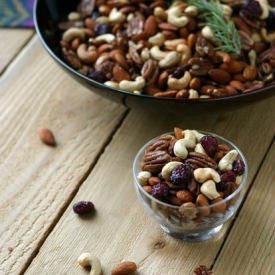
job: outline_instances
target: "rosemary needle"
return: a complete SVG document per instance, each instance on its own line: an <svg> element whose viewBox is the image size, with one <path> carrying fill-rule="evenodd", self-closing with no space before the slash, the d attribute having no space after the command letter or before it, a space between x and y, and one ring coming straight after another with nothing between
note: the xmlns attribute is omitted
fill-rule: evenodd
<svg viewBox="0 0 275 275"><path fill-rule="evenodd" d="M221 5L219 1L209 0L210 1L204 0L187 0L187 3L197 7L202 18L206 23L207 26L211 28L215 35L214 39L219 45L216 49L221 50L231 53L240 54L241 45L239 32L237 30L233 21L227 21L224 17Z"/></svg>

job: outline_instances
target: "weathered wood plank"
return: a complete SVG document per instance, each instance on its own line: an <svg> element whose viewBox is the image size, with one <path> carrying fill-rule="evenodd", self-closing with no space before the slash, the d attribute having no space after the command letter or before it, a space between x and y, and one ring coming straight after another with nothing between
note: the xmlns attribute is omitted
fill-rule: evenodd
<svg viewBox="0 0 275 275"><path fill-rule="evenodd" d="M0 274L17 274L24 268L62 212L78 188L83 178L91 167L122 118L125 112L125 108L100 97L88 91L65 74L51 59L39 43L38 38L34 38L10 66L8 71L0 78L0 123L1 127L0 142L0 237ZM51 148L41 143L38 136L37 131L40 127L48 127L52 129L56 137L58 144L56 148Z"/></svg>
<svg viewBox="0 0 275 275"><path fill-rule="evenodd" d="M25 44L34 32L33 30L21 29L0 29L0 75L14 57L21 49Z"/></svg>
<svg viewBox="0 0 275 275"><path fill-rule="evenodd" d="M135 260L139 267L140 274L172 274L192 274L192 270L198 265L203 264L210 266L213 262L223 242L227 227L223 229L220 235L211 240L201 243L191 244L172 239L164 234L155 223L149 220L137 200L133 185L131 165L135 155L140 147L149 139L157 135L171 130L176 125L185 128L195 128L203 130L210 130L227 137L237 144L243 151L248 158L250 170L249 181L253 178L274 134L275 126L272 122L275 112L274 107L275 97L236 111L219 116L198 114L191 117L186 116L174 117L159 114L153 115L132 110L88 178L81 187L73 202L85 199L90 199L95 203L97 210L97 215L89 220L80 219L74 214L70 205L42 247L26 273L31 274L87 274L77 264L76 259L83 251L90 251L101 259L106 274L110 274L111 267L122 260Z"/></svg>
<svg viewBox="0 0 275 275"><path fill-rule="evenodd" d="M263 274L267 275L275 274L275 222L274 224L275 216L274 200L275 188L274 182L275 176L274 163L275 149L274 143L263 166L258 174L252 189L239 216L233 229L230 233L228 238L217 261L214 266L214 274L233 274L254 275Z"/></svg>

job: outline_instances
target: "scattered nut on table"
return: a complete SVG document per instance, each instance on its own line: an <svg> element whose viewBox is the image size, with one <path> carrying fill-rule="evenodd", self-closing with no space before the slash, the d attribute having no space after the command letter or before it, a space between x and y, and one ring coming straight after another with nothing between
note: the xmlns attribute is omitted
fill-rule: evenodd
<svg viewBox="0 0 275 275"><path fill-rule="evenodd" d="M100 260L95 256L94 256L89 253L83 253L79 256L78 261L79 265L80 265L83 267L91 267L90 275L100 275L102 272Z"/></svg>
<svg viewBox="0 0 275 275"><path fill-rule="evenodd" d="M53 133L50 129L46 128L40 128L38 131L39 136L41 141L45 144L51 146L56 146L56 143L55 138Z"/></svg>

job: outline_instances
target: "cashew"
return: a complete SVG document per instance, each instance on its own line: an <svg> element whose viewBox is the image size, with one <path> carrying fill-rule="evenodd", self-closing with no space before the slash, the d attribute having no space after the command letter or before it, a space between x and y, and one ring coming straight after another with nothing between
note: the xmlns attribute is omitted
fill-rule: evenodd
<svg viewBox="0 0 275 275"><path fill-rule="evenodd" d="M137 176L137 178L142 186L147 185L149 178L151 177L151 173L147 171L140 171Z"/></svg>
<svg viewBox="0 0 275 275"><path fill-rule="evenodd" d="M199 98L206 99L211 97L208 95L200 95Z"/></svg>
<svg viewBox="0 0 275 275"><path fill-rule="evenodd" d="M134 17L134 14L133 13L129 13L127 16L126 21L127 19L127 22L131 21Z"/></svg>
<svg viewBox="0 0 275 275"><path fill-rule="evenodd" d="M214 38L215 36L214 32L213 31L209 26L205 26L201 31L202 36L205 38L210 40Z"/></svg>
<svg viewBox="0 0 275 275"><path fill-rule="evenodd" d="M80 19L80 14L77 12L70 12L68 15L68 20L70 21L74 21Z"/></svg>
<svg viewBox="0 0 275 275"><path fill-rule="evenodd" d="M233 12L232 8L228 5L222 4L221 6L223 14L226 19L229 19L231 16Z"/></svg>
<svg viewBox="0 0 275 275"><path fill-rule="evenodd" d="M268 34L266 29L265 28L261 28L261 34L265 41L271 43L274 41L275 41L275 32L273 32Z"/></svg>
<svg viewBox="0 0 275 275"><path fill-rule="evenodd" d="M109 55L108 53L104 53L100 55L97 59L95 63L95 65L94 65L96 70L100 69L101 64L106 61L109 60Z"/></svg>
<svg viewBox="0 0 275 275"><path fill-rule="evenodd" d="M165 41L164 44L165 48L172 51L176 51L178 46L183 45L181 44L186 44L186 39L180 38L176 39L174 39Z"/></svg>
<svg viewBox="0 0 275 275"><path fill-rule="evenodd" d="M255 50L250 50L248 54L248 56L250 63L251 66L256 67L256 64L257 54Z"/></svg>
<svg viewBox="0 0 275 275"><path fill-rule="evenodd" d="M148 42L152 44L153 45L159 46L163 45L163 44L165 40L165 36L161 33L160 32L156 34L155 35L150 37L148 40Z"/></svg>
<svg viewBox="0 0 275 275"><path fill-rule="evenodd" d="M181 14L181 10L177 7L173 7L167 10L167 22L177 27L185 27L188 23L189 21L187 16Z"/></svg>
<svg viewBox="0 0 275 275"><path fill-rule="evenodd" d="M159 48L159 46L153 46L150 50L150 54L152 58L159 61L160 60L162 60L166 56L168 52L161 51Z"/></svg>
<svg viewBox="0 0 275 275"><path fill-rule="evenodd" d="M232 166L233 162L237 159L238 155L238 152L236 150L232 150L230 151L219 161L218 166L221 171L230 170L232 170Z"/></svg>
<svg viewBox="0 0 275 275"><path fill-rule="evenodd" d="M189 89L189 94L188 98L191 99L195 99L199 98L199 94L197 90L191 89Z"/></svg>
<svg viewBox="0 0 275 275"><path fill-rule="evenodd" d="M192 130L193 134L195 135L197 143L198 142L200 142L201 138L206 135L202 134L196 130Z"/></svg>
<svg viewBox="0 0 275 275"><path fill-rule="evenodd" d="M80 265L85 268L86 267L91 267L90 275L100 275L102 271L101 268L101 264L98 258L94 256L93 256L89 253L83 253L79 256L78 261L79 265Z"/></svg>
<svg viewBox="0 0 275 275"><path fill-rule="evenodd" d="M96 22L99 23L109 23L109 18L106 16L100 16L96 18Z"/></svg>
<svg viewBox="0 0 275 275"><path fill-rule="evenodd" d="M150 59L150 52L148 48L144 48L141 52L140 56L144 62Z"/></svg>
<svg viewBox="0 0 275 275"><path fill-rule="evenodd" d="M122 12L118 11L118 9L117 8L113 8L110 13L109 16L109 21L112 23L121 23L125 21L126 17Z"/></svg>
<svg viewBox="0 0 275 275"><path fill-rule="evenodd" d="M173 169L174 169L178 166L182 164L181 162L176 161L172 161L165 164L165 165L162 169L161 173L162 177L166 180L169 180L170 176L171 173Z"/></svg>
<svg viewBox="0 0 275 275"><path fill-rule="evenodd" d="M134 92L133 90L133 94L136 94L139 95L143 93L140 91L135 90Z"/></svg>
<svg viewBox="0 0 275 275"><path fill-rule="evenodd" d="M185 13L191 16L197 16L198 14L198 8L196 6L190 5L191 6L187 6L184 11L185 11Z"/></svg>
<svg viewBox="0 0 275 275"><path fill-rule="evenodd" d="M110 43L114 41L115 41L115 36L112 34L105 34L97 36L94 40L97 41L103 42Z"/></svg>
<svg viewBox="0 0 275 275"><path fill-rule="evenodd" d="M200 143L197 143L194 150L196 152L206 155L206 153L203 147Z"/></svg>
<svg viewBox="0 0 275 275"><path fill-rule="evenodd" d="M242 181L243 177L242 175L238 176L237 175L235 183L238 185L240 185L241 181Z"/></svg>
<svg viewBox="0 0 275 275"><path fill-rule="evenodd" d="M157 17L166 21L167 17L166 11L162 8L160 7L155 7L154 10L154 15Z"/></svg>
<svg viewBox="0 0 275 275"><path fill-rule="evenodd" d="M85 62L86 63L92 63L96 60L97 56L97 52L95 47L91 46L88 48L87 44L83 43L82 44L81 43L77 49L77 55L81 61Z"/></svg>
<svg viewBox="0 0 275 275"><path fill-rule="evenodd" d="M216 183L220 182L220 175L212 168L198 168L194 170L194 177L196 181L200 183L204 183L206 181L211 179L212 180L216 182Z"/></svg>
<svg viewBox="0 0 275 275"><path fill-rule="evenodd" d="M184 138L182 139L177 140L174 146L173 150L175 155L183 159L186 159L188 152L187 148L194 148L196 145L196 139L195 134L191 131L193 130L185 130L184 133Z"/></svg>
<svg viewBox="0 0 275 275"><path fill-rule="evenodd" d="M167 53L164 58L160 61L159 62L159 67L162 68L166 68L176 65L178 63L179 63L181 56L180 54L174 51L171 51Z"/></svg>
<svg viewBox="0 0 275 275"><path fill-rule="evenodd" d="M135 81L131 81L125 80L120 81L119 85L119 89L120 88L127 91L132 92L142 90L146 83L144 78L141 76L137 76L139 77L136 77Z"/></svg>
<svg viewBox="0 0 275 275"><path fill-rule="evenodd" d="M84 40L85 36L85 34L83 30L78 28L72 27L70 28L63 33L62 39L67 42L69 42L75 38L79 38L80 40Z"/></svg>
<svg viewBox="0 0 275 275"><path fill-rule="evenodd" d="M119 88L119 83L111 81L108 81L104 82L104 84L110 87L115 88Z"/></svg>
<svg viewBox="0 0 275 275"><path fill-rule="evenodd" d="M208 199L212 200L217 198L221 196L220 195L217 191L215 182L211 180L207 180L209 181L204 182L201 187L200 190L200 192L204 194Z"/></svg>
<svg viewBox="0 0 275 275"><path fill-rule="evenodd" d="M185 71L184 75L179 79L175 78L171 76L169 76L167 84L170 89L174 89L179 90L187 88L191 80L191 73L190 75L189 71Z"/></svg>
<svg viewBox="0 0 275 275"><path fill-rule="evenodd" d="M191 51L190 47L189 46L184 44L181 44L177 46L176 51L180 53L181 53L181 58L180 65L186 65L189 60L190 59L192 54Z"/></svg>
<svg viewBox="0 0 275 275"><path fill-rule="evenodd" d="M262 10L262 14L260 15L260 19L262 19L263 20L268 18L269 14L269 5L268 0L258 0L258 1L260 5Z"/></svg>
<svg viewBox="0 0 275 275"><path fill-rule="evenodd" d="M257 32L253 32L251 36L252 40L256 43L263 41L262 40L262 39L259 33Z"/></svg>

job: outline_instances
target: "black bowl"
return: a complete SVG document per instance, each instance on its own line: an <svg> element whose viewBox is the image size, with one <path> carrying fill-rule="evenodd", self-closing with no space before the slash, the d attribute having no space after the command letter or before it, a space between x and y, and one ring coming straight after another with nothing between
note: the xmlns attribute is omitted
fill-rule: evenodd
<svg viewBox="0 0 275 275"><path fill-rule="evenodd" d="M139 108L164 112L185 112L206 111L208 112L220 110L222 111L244 106L252 102L265 98L274 94L275 88L275 83L269 85L251 92L222 98L194 99L195 100L185 99L178 100L171 98L160 98L147 95L138 95L125 91L109 87L93 80L85 76L74 69L65 62L62 56L59 44L60 38L60 32L57 28L57 23L66 17L68 13L76 9L79 0L36 0L34 7L34 19L36 31L43 45L47 51L58 64L75 79L82 84L98 94L121 103L130 108Z"/></svg>

